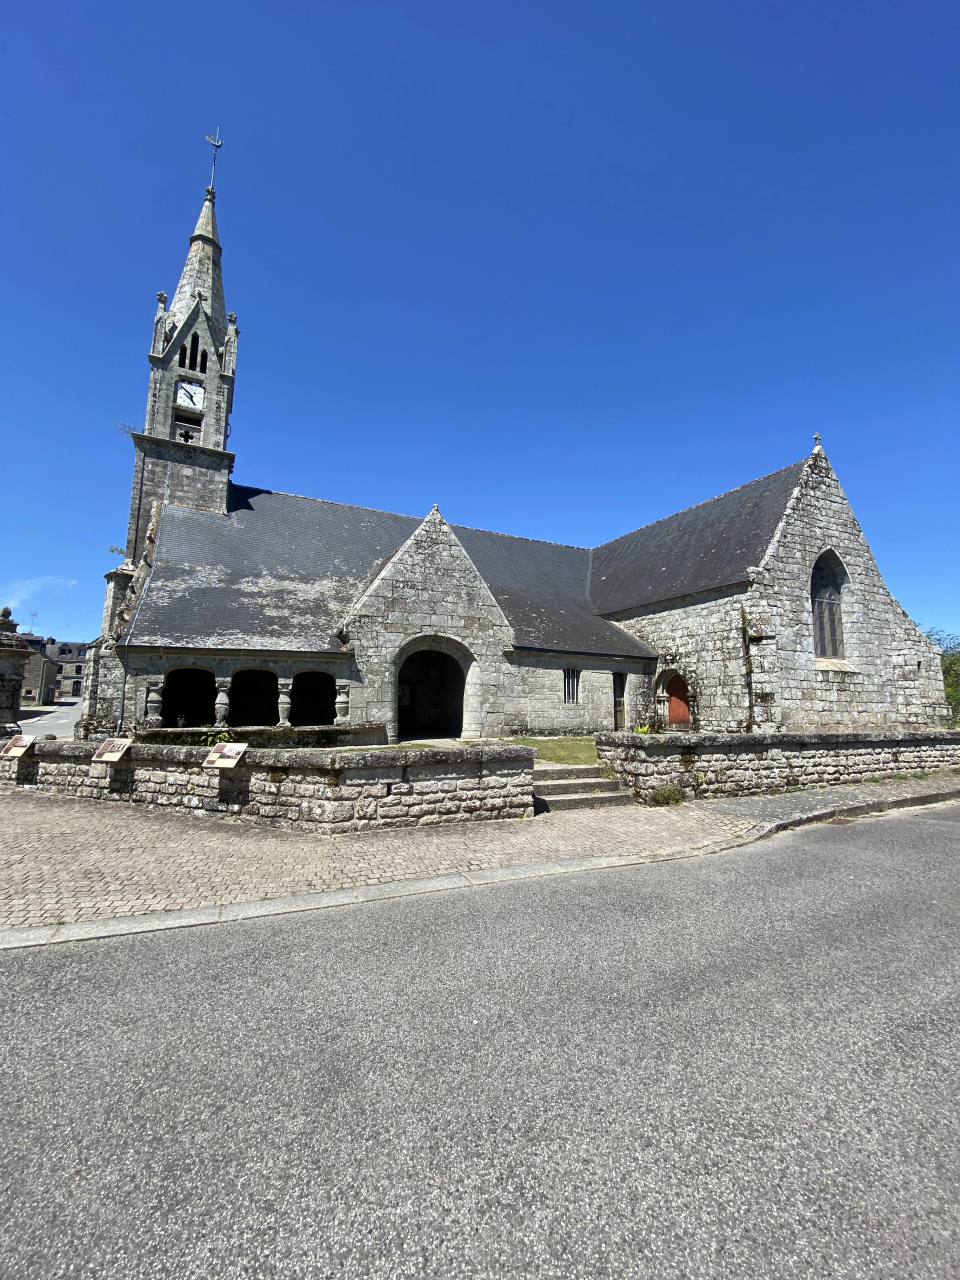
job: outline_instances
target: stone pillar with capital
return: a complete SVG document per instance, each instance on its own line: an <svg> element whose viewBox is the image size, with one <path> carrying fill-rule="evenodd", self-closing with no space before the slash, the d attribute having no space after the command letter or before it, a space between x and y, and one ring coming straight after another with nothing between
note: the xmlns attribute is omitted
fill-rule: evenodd
<svg viewBox="0 0 960 1280"><path fill-rule="evenodd" d="M32 652L30 646L17 633L18 624L12 620L10 608L5 606L0 611L0 735L15 736L21 732L18 720L25 666Z"/></svg>
<svg viewBox="0 0 960 1280"><path fill-rule="evenodd" d="M292 679L278 679L278 686L279 690L278 697L278 710L279 718L278 723L281 725L290 725L290 720Z"/></svg>
<svg viewBox="0 0 960 1280"><path fill-rule="evenodd" d="M345 681L341 681L336 683L335 718L334 725L342 725L349 722L350 683Z"/></svg>
<svg viewBox="0 0 960 1280"><path fill-rule="evenodd" d="M151 685L147 690L145 708L145 719L146 727L152 729L162 727L162 693L159 686Z"/></svg>
<svg viewBox="0 0 960 1280"><path fill-rule="evenodd" d="M216 727L226 727L230 709L229 691L231 682L230 678L217 678L216 683L217 691L215 705Z"/></svg>

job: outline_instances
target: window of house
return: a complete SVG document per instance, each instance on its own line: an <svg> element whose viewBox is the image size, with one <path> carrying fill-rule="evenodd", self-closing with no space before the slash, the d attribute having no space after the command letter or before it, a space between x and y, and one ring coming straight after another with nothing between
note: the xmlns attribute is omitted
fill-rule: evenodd
<svg viewBox="0 0 960 1280"><path fill-rule="evenodd" d="M82 665L77 664L79 665L75 665L75 675L82 675L83 670Z"/></svg>
<svg viewBox="0 0 960 1280"><path fill-rule="evenodd" d="M58 675L63 674L63 670L64 670L63 664L59 664L57 668L57 673Z"/></svg>
<svg viewBox="0 0 960 1280"><path fill-rule="evenodd" d="M826 552L816 561L811 578L811 599L813 619L815 656L823 658L844 659L844 651L841 602L844 572L838 557L831 552Z"/></svg>
<svg viewBox="0 0 960 1280"><path fill-rule="evenodd" d="M579 702L580 669L569 668L563 670L564 688L564 703L575 703Z"/></svg>
<svg viewBox="0 0 960 1280"><path fill-rule="evenodd" d="M81 659L85 657L86 647L81 645L78 650L77 656Z"/></svg>

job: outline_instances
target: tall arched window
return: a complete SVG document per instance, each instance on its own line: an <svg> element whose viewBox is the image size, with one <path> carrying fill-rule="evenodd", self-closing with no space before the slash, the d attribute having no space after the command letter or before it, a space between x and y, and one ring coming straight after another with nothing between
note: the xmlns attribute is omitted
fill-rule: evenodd
<svg viewBox="0 0 960 1280"><path fill-rule="evenodd" d="M179 368L186 368L187 358L187 349L185 345L182 345L179 354Z"/></svg>
<svg viewBox="0 0 960 1280"><path fill-rule="evenodd" d="M207 369L207 353L206 349L202 349L200 355L199 368L199 372L206 373Z"/></svg>
<svg viewBox="0 0 960 1280"><path fill-rule="evenodd" d="M197 333L194 333L191 338L190 349L189 366L190 370L196 370L198 363L199 337Z"/></svg>
<svg viewBox="0 0 960 1280"><path fill-rule="evenodd" d="M841 604L843 582L846 576L839 558L829 550L819 557L814 566L811 578L811 598L813 618L815 656L822 658L844 659L844 649Z"/></svg>

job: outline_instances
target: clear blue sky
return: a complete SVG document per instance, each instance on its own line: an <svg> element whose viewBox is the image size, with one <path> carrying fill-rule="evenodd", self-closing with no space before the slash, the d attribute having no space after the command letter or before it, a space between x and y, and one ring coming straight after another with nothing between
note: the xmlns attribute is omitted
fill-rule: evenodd
<svg viewBox="0 0 960 1280"><path fill-rule="evenodd" d="M960 631L958 519L958 183L960 8L926 0L676 0L424 0L418 3L81 3L40 2L6 9L0 104L3 260L0 592L23 625L73 640L97 635L109 545L124 543L133 450L110 424L143 424L155 291L173 292L209 173L204 135L220 126L225 140L216 184L227 301L242 327L232 436L238 482L421 515L436 501L450 521L581 545L595 544L804 457L818 430L892 590L919 624Z"/></svg>

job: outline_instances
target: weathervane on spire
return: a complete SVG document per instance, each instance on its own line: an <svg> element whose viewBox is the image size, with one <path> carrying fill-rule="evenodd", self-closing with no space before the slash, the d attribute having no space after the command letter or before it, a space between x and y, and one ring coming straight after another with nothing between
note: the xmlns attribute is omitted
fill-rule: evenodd
<svg viewBox="0 0 960 1280"><path fill-rule="evenodd" d="M210 183L210 189L213 189L214 185L215 169L218 151L223 144L219 136L219 125L216 132L216 138L210 135L206 135L206 141L211 144L213 151L213 158Z"/></svg>

